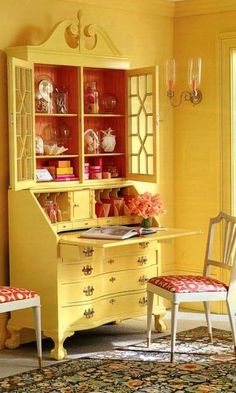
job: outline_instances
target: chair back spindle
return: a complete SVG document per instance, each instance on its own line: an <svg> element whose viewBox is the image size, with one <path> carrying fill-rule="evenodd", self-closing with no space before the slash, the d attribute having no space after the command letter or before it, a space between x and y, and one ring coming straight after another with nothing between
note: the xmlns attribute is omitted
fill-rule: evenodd
<svg viewBox="0 0 236 393"><path fill-rule="evenodd" d="M236 256L236 218L224 212L220 212L218 216L214 218L210 219L208 235L206 251L204 271L204 275L210 276L210 267L213 266L223 269L231 271L231 277L232 275L232 267L234 271L236 268L234 263ZM220 244L220 239L222 239L222 247L218 246L217 251L214 248L216 243ZM213 255L213 251L217 253L217 257Z"/></svg>

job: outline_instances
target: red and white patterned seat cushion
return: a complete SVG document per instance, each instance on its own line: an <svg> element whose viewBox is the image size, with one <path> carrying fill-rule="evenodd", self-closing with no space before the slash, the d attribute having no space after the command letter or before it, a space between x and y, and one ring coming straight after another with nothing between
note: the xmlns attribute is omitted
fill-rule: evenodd
<svg viewBox="0 0 236 393"><path fill-rule="evenodd" d="M27 299L35 297L39 295L34 291L25 289L26 288L20 288L5 286L0 286L0 304L3 303L14 301Z"/></svg>
<svg viewBox="0 0 236 393"><path fill-rule="evenodd" d="M150 278L148 282L159 287L171 292L178 293L203 292L224 292L228 290L228 286L218 280L209 277L189 275L171 275L167 276L162 276Z"/></svg>

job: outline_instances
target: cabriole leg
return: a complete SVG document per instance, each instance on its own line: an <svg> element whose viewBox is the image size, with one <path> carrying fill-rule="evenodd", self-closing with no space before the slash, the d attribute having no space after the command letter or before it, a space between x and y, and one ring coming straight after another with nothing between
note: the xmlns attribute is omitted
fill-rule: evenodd
<svg viewBox="0 0 236 393"><path fill-rule="evenodd" d="M164 321L163 319L166 313L166 311L161 311L157 313L159 314L154 314L154 325L155 329L158 333L162 333L166 331L167 330L167 326Z"/></svg>
<svg viewBox="0 0 236 393"><path fill-rule="evenodd" d="M54 348L52 349L50 354L53 359L60 360L64 359L67 355L67 352L63 345L66 338L67 338L73 335L75 331L56 332L45 331L44 334L52 339L54 343Z"/></svg>
<svg viewBox="0 0 236 393"><path fill-rule="evenodd" d="M15 349L19 347L20 345L20 331L22 328L20 327L12 326L8 323L7 327L7 331L8 331L10 335L5 341L5 347L9 349Z"/></svg>

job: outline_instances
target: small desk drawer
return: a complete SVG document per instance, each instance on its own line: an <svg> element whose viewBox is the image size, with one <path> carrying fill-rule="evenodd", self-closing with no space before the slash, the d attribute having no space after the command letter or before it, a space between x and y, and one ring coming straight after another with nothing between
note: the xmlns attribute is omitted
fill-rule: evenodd
<svg viewBox="0 0 236 393"><path fill-rule="evenodd" d="M116 216L112 217L106 217L98 218L97 223L98 226L116 225L118 225L120 224L120 218L119 216Z"/></svg>
<svg viewBox="0 0 236 393"><path fill-rule="evenodd" d="M88 261L93 260L96 256L97 258L97 253L95 248L91 246L83 246L67 244L60 244L59 247L59 256L62 258L63 262L70 262L75 261L73 262L78 262L82 260Z"/></svg>
<svg viewBox="0 0 236 393"><path fill-rule="evenodd" d="M92 277L97 276L103 273L103 271L102 262L96 262L93 257L88 257L87 261L84 259L80 261L79 260L75 261L71 260L71 263L68 259L66 263L62 263L58 268L58 274L59 282L62 283L66 283L64 282L70 283L87 278L91 279Z"/></svg>
<svg viewBox="0 0 236 393"><path fill-rule="evenodd" d="M57 230L59 231L70 230L74 227L73 226L72 222L61 222L57 223Z"/></svg>
<svg viewBox="0 0 236 393"><path fill-rule="evenodd" d="M123 247L119 246L117 247L115 246L111 248L106 249L106 257L121 256L127 256L135 254L139 254L142 255L142 253L146 253L149 251L153 250L157 250L159 247L158 241L154 240L148 240L148 238L142 237L138 243L132 244L127 244L126 246L125 242Z"/></svg>
<svg viewBox="0 0 236 393"><path fill-rule="evenodd" d="M89 228L92 227L97 226L97 219L92 219L88 218L90 219L78 220L73 221L73 229Z"/></svg>
<svg viewBox="0 0 236 393"><path fill-rule="evenodd" d="M103 270L104 272L108 272L126 270L130 270L134 269L136 270L141 268L150 266L158 263L158 257L156 249L151 251L149 251L137 254L133 254L126 256L108 256L108 258L106 253L106 255L103 264Z"/></svg>

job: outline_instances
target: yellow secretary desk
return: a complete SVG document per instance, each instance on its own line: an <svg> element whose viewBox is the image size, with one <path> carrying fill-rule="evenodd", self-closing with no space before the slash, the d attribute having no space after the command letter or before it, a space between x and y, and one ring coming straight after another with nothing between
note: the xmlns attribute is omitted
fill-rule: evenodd
<svg viewBox="0 0 236 393"><path fill-rule="evenodd" d="M146 315L145 283L149 277L161 272L159 240L194 233L190 231L171 230L144 238L135 238L123 241L91 240L80 238L81 231L92 226L137 224L141 218L129 214L128 200L137 193L132 181L157 181L158 154L156 133L157 123L157 77L155 67L129 71L129 61L122 57L101 27L88 25L82 28L78 13L78 22L64 21L58 24L47 41L40 45L11 48L7 49L8 61L10 163L9 215L10 267L10 284L32 288L40 294L42 302L42 327L44 335L52 338L55 345L51 353L53 359L65 358L64 340L76 331L135 316ZM8 324L10 335L6 342L6 347L13 348L20 344L20 330L24 327L32 328L30 313L23 311L12 314ZM95 100L95 92L90 90L94 83L99 94L99 107ZM160 302L156 307L156 314L164 314L164 307Z"/></svg>

